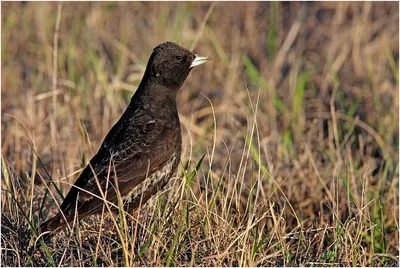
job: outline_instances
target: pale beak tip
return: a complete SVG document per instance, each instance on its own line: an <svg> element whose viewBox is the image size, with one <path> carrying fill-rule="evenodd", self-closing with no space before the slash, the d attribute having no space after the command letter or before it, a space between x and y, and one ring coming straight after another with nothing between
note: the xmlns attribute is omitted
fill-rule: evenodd
<svg viewBox="0 0 400 268"><path fill-rule="evenodd" d="M190 68L206 63L206 62L211 60L212 59L211 57L201 56L197 54L195 54L195 58L192 63L190 67Z"/></svg>

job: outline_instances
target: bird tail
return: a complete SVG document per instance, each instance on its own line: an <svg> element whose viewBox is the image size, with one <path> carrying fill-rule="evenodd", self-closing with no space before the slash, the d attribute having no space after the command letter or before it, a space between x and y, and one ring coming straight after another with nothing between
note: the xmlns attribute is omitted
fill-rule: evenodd
<svg viewBox="0 0 400 268"><path fill-rule="evenodd" d="M61 212L55 216L52 218L51 218L40 225L40 232L42 233L49 232L53 232L61 228L66 225L65 221Z"/></svg>

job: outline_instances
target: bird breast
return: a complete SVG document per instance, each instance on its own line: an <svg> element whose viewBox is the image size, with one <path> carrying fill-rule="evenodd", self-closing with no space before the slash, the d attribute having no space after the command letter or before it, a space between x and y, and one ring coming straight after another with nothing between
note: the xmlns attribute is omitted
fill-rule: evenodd
<svg viewBox="0 0 400 268"><path fill-rule="evenodd" d="M163 168L157 171L150 175L141 183L132 189L127 195L122 198L124 202L125 211L129 211L136 208L141 201L142 205L145 201L146 202L151 195L150 193L156 192L165 186L177 170L179 159L178 152L174 152Z"/></svg>

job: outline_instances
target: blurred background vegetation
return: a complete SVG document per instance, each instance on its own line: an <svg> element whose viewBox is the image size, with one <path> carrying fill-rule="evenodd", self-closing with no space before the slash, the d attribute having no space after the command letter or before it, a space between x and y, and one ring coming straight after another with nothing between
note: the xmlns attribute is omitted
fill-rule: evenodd
<svg viewBox="0 0 400 268"><path fill-rule="evenodd" d="M2 2L1 60L2 242L2 263L7 266L88 265L137 265L244 266L319 265L373 266L398 265L399 195L398 149L399 145L399 94L399 4L395 2L139 2L65 2L61 4L46 2ZM50 184L53 180L64 194L96 151L105 135L123 112L139 83L153 48L164 41L174 41L199 54L212 57L213 61L193 70L177 97L183 132L183 153L179 179L173 180L162 193L145 205L135 217L133 239L123 239L114 232L92 235L98 228L98 218L88 219L80 229L79 242L66 232L55 238L46 257L42 251L31 255L26 251L36 237L33 227L58 210L54 200L62 200ZM45 194L47 183L54 195Z"/></svg>

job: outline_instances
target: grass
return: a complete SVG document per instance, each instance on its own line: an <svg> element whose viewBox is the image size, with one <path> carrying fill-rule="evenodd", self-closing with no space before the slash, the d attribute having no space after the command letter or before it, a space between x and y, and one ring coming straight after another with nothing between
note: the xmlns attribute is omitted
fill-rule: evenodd
<svg viewBox="0 0 400 268"><path fill-rule="evenodd" d="M399 266L399 163L398 63L399 26L398 3L358 2L285 3L281 2L225 3L178 2L160 3L63 3L60 12L58 3L8 3L2 3L1 198L1 264L7 266L326 266ZM202 55L212 56L213 61L193 71L177 97L183 135L183 156L178 175L158 194L131 215L120 209L118 214L108 214L111 205L105 204L103 213L75 223L44 243L37 232L38 224L58 212L58 205L82 169L97 150L103 138L122 113L139 83L152 48L167 40L176 41ZM39 250L33 251L34 243L42 245Z"/></svg>

